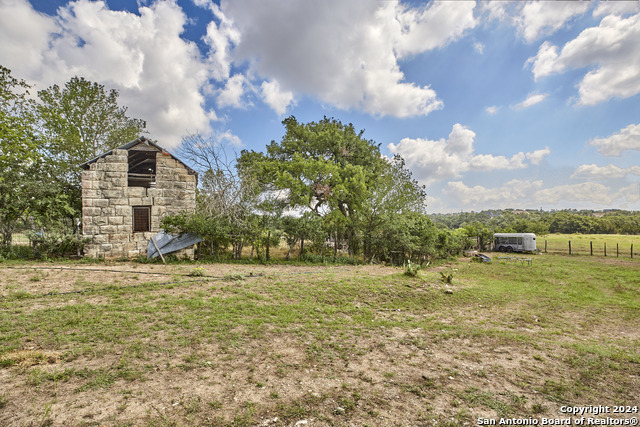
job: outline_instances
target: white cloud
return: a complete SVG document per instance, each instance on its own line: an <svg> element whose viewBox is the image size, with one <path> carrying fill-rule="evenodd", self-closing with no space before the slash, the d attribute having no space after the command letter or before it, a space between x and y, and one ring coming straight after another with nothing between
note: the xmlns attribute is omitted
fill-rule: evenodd
<svg viewBox="0 0 640 427"><path fill-rule="evenodd" d="M240 147L243 145L241 140L238 136L233 134L229 129L221 133L218 133L214 136L219 144L225 144L231 145L236 147Z"/></svg>
<svg viewBox="0 0 640 427"><path fill-rule="evenodd" d="M0 63L12 69L13 75L23 79L32 70L41 68L41 64L44 60L43 55L47 49L51 34L56 28L55 22L48 17L37 12L24 0L0 0L0 53Z"/></svg>
<svg viewBox="0 0 640 427"><path fill-rule="evenodd" d="M623 15L632 14L640 12L640 2L636 1L600 1L595 9L594 8L593 15L595 17L599 17L605 15Z"/></svg>
<svg viewBox="0 0 640 427"><path fill-rule="evenodd" d="M536 150L533 152L526 153L525 156L533 165L537 165L541 163L543 159L551 153L551 151L549 147L545 147L544 149Z"/></svg>
<svg viewBox="0 0 640 427"><path fill-rule="evenodd" d="M537 55L526 62L533 63L532 71L535 79L572 69L596 66L587 73L578 86L580 95L579 103L583 105L594 105L614 97L627 98L640 92L640 42L640 13L627 18L611 15L604 17L598 27L592 27L584 30L573 40L565 44L559 53L557 47L545 42L540 48Z"/></svg>
<svg viewBox="0 0 640 427"><path fill-rule="evenodd" d="M366 0L306 2L240 0L222 2L221 8L242 34L233 51L235 63L248 62L252 73L266 80L280 82L280 91L307 94L343 109L358 109L371 114L406 117L429 114L443 105L432 88L407 82L398 62L400 58L441 47L463 36L466 30L477 24L473 16L474 2L433 2L424 7L411 9L401 5L397 1L377 2Z"/></svg>
<svg viewBox="0 0 640 427"><path fill-rule="evenodd" d="M530 206L565 207L569 204L579 203L585 206L611 207L616 203L622 206L627 206L631 203L637 203L640 199L639 185L635 184L618 189L598 183L588 182L578 184L562 185L544 188L542 181L512 180L499 187L491 188L478 185L470 187L460 181L449 182L442 191L458 203L457 210L500 208L519 206L525 207Z"/></svg>
<svg viewBox="0 0 640 427"><path fill-rule="evenodd" d="M476 42L474 45L474 49L477 53L481 54L485 53L484 52L485 45L484 44L480 42Z"/></svg>
<svg viewBox="0 0 640 427"><path fill-rule="evenodd" d="M246 90L250 85L245 76L241 74L236 74L226 81L225 88L220 91L217 100L218 107L225 107L229 106L239 108L246 106L243 102L243 96Z"/></svg>
<svg viewBox="0 0 640 427"><path fill-rule="evenodd" d="M210 121L216 117L214 111L205 108L201 89L207 85L208 72L196 45L179 37L188 21L181 8L172 1L158 1L147 7L139 7L139 15L121 11L110 11L103 1L76 0L59 9L56 17L39 16L24 0L0 0L2 21L16 23L10 28L28 28L32 36L25 36L22 32L2 26L2 43L0 49L0 63L16 71L15 75L35 84L41 89L54 83L63 84L76 74L120 91L120 103L129 107L129 115L146 120L152 137L167 147L178 146L184 133L208 128ZM19 46L11 51L3 46Z"/></svg>
<svg viewBox="0 0 640 427"><path fill-rule="evenodd" d="M203 39L210 46L210 50L207 62L213 78L219 81L223 81L229 78L232 65L232 57L231 57L233 46L240 41L240 33L233 21L224 14L217 5L212 2L199 0L196 4L202 7L208 7L220 22L212 21L208 24L206 33Z"/></svg>
<svg viewBox="0 0 640 427"><path fill-rule="evenodd" d="M634 166L627 168L622 168L612 164L609 164L601 167L595 164L586 164L578 167L571 178L582 178L598 180L615 179L623 178L628 175L633 175L640 176L640 166Z"/></svg>
<svg viewBox="0 0 640 427"><path fill-rule="evenodd" d="M545 35L549 35L566 25L566 23L576 16L585 13L591 6L590 2L580 1L534 1L524 4L519 14L514 20L519 32L526 41L530 43Z"/></svg>
<svg viewBox="0 0 640 427"><path fill-rule="evenodd" d="M492 115L496 113L499 109L499 107L495 106L490 106L485 109L485 110L488 114Z"/></svg>
<svg viewBox="0 0 640 427"><path fill-rule="evenodd" d="M605 156L620 156L624 151L631 150L640 150L640 124L631 124L616 133L605 138L595 138L589 143L593 146L597 147L599 153Z"/></svg>
<svg viewBox="0 0 640 427"><path fill-rule="evenodd" d="M404 138L397 144L389 144L388 147L391 152L399 154L405 159L407 165L421 182L427 184L447 178L458 177L463 173L469 171L489 171L502 169L510 170L528 167L527 161L537 165L550 152L549 147L529 153L520 152L510 157L474 153L474 142L476 134L471 130L459 124L455 124L447 140L442 139L435 141L423 139Z"/></svg>
<svg viewBox="0 0 640 427"><path fill-rule="evenodd" d="M395 40L395 50L400 57L423 52L441 47L461 37L466 30L476 26L476 21L473 15L473 11L476 5L476 1L465 1L447 2L437 1L421 8L411 8L390 3L394 6L393 10L389 9L400 24L400 28L396 27Z"/></svg>
<svg viewBox="0 0 640 427"><path fill-rule="evenodd" d="M597 206L611 206L616 202L620 203L625 202L637 202L632 190L635 186L636 190L638 185L623 188L617 191L611 187L599 183L585 182L586 183L561 185L548 188L537 191L534 198L538 203L548 205L555 205L559 203L590 203Z"/></svg>
<svg viewBox="0 0 640 427"><path fill-rule="evenodd" d="M288 107L293 101L293 93L289 91L282 91L278 82L274 81L266 82L266 81L261 84L262 95L264 102L270 106L277 114L281 115L285 114Z"/></svg>
<svg viewBox="0 0 640 427"><path fill-rule="evenodd" d="M497 188L489 188L479 185L470 187L460 181L449 182L444 189L444 193L454 198L464 209L473 208L479 209L488 207L499 208L503 208L522 203L532 197L543 185L542 181L512 180Z"/></svg>
<svg viewBox="0 0 640 427"><path fill-rule="evenodd" d="M547 98L548 94L543 94L533 93L528 95L528 97L522 102L514 106L515 110L520 110L525 109L542 102Z"/></svg>

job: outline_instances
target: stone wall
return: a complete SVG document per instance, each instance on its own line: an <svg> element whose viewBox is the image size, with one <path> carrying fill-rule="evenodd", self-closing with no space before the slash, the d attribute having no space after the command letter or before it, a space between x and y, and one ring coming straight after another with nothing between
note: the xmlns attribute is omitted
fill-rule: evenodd
<svg viewBox="0 0 640 427"><path fill-rule="evenodd" d="M131 258L146 254L147 246L150 238L160 231L160 222L164 216L181 212L195 210L196 175L190 174L184 165L172 158L168 153L160 152L156 153L156 188L128 187L127 173L128 169L128 150L116 149L109 154L89 165L89 169L82 172L83 232L85 237L93 239L84 248L85 255L91 257L117 258L124 257ZM150 232L133 232L133 206L151 206ZM183 251L187 256L193 257L193 248Z"/></svg>

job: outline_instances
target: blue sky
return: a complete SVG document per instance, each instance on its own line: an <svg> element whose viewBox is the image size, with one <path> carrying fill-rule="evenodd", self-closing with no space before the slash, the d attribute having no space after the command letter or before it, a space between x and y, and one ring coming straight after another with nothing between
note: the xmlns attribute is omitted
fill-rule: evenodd
<svg viewBox="0 0 640 427"><path fill-rule="evenodd" d="M492 208L539 208L640 209L640 3L636 1L468 1L416 2L357 0L344 1L242 0L214 2L209 0L74 0L0 0L0 63L40 89L78 75L118 90L131 115L147 120L150 136L168 149L176 149L185 134L199 132L230 148L262 151L270 141L283 138L282 119L293 114L302 122L319 120L326 115L366 130L364 136L381 144L383 155L402 154L415 178L427 186L429 212L475 211Z"/></svg>

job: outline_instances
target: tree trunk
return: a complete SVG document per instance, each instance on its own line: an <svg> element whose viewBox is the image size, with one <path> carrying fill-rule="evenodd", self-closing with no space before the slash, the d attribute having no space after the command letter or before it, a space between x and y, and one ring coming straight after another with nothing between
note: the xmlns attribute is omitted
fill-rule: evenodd
<svg viewBox="0 0 640 427"><path fill-rule="evenodd" d="M301 241L300 253L299 257L302 257L304 249L304 238L302 238Z"/></svg>
<svg viewBox="0 0 640 427"><path fill-rule="evenodd" d="M267 243L266 250L266 260L269 261L270 259L270 237L271 233L272 232L268 231Z"/></svg>

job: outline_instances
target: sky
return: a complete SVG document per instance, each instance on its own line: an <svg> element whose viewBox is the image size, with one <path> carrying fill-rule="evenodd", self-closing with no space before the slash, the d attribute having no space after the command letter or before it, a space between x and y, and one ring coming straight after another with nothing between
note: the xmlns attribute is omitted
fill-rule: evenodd
<svg viewBox="0 0 640 427"><path fill-rule="evenodd" d="M496 209L640 209L640 1L539 1L253 0L73 0L0 0L0 63L39 90L80 76L119 91L121 105L127 106L129 115L146 120L150 138L171 151L177 149L185 135L199 133L230 149L263 151L272 140L280 141L284 134L283 118L293 115L301 122L319 121L326 115L364 130L364 137L378 143L384 156L401 155L416 179L427 187L427 212L439 213Z"/></svg>

